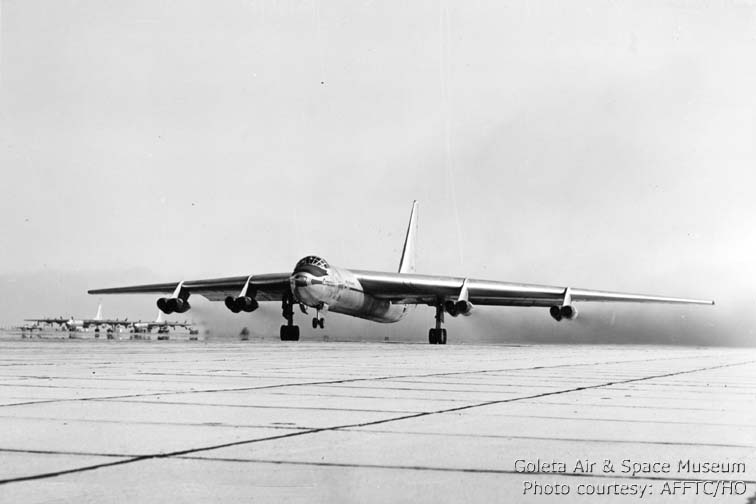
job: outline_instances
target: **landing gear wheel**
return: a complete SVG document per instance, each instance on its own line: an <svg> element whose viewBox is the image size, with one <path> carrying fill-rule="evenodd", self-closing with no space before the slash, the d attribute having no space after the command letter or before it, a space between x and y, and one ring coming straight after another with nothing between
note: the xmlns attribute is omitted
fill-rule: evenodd
<svg viewBox="0 0 756 504"><path fill-rule="evenodd" d="M447 340L447 332L445 328L436 329L432 327L429 331L429 344L446 344Z"/></svg>
<svg viewBox="0 0 756 504"><path fill-rule="evenodd" d="M280 327L280 339L283 341L299 341L299 327L293 324L293 296L290 294L282 299L282 314L288 323Z"/></svg>
<svg viewBox="0 0 756 504"><path fill-rule="evenodd" d="M435 328L431 328L429 331L429 344L446 344L447 338L447 334L446 329L442 327L444 320L444 306L443 299L439 299L435 305L435 322L436 320Z"/></svg>
<svg viewBox="0 0 756 504"><path fill-rule="evenodd" d="M294 325L288 326L290 325L283 325L280 329L280 339L283 341L299 341L299 326Z"/></svg>
<svg viewBox="0 0 756 504"><path fill-rule="evenodd" d="M447 341L447 331L445 328L441 328L443 329L440 329L440 333L437 338L437 343L445 345Z"/></svg>
<svg viewBox="0 0 756 504"><path fill-rule="evenodd" d="M324 319L323 317L317 318L319 317L314 317L312 320L312 325L313 329L315 329L319 328L324 329Z"/></svg>
<svg viewBox="0 0 756 504"><path fill-rule="evenodd" d="M318 318L313 318L312 321L312 327L313 329L317 329L319 326Z"/></svg>
<svg viewBox="0 0 756 504"><path fill-rule="evenodd" d="M318 323L320 328L323 329L324 329L324 318L321 317Z"/></svg>

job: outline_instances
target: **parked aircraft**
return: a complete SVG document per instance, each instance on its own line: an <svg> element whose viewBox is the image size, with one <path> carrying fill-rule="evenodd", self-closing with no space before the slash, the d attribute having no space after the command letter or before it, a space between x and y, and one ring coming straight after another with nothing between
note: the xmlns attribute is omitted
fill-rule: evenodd
<svg viewBox="0 0 756 504"><path fill-rule="evenodd" d="M188 329L192 335L198 332L193 328L193 324L186 321L182 322L174 322L163 320L162 316L163 312L159 310L155 321L137 321L132 323L131 326L135 332L150 332L157 327L159 333L168 333L170 329L174 329L178 327Z"/></svg>
<svg viewBox="0 0 756 504"><path fill-rule="evenodd" d="M32 322L39 324L57 325L64 328L69 331L74 332L85 331L93 326L99 332L100 327L106 327L111 330L118 326L124 326L128 324L128 319L102 319L102 304L99 304L95 317L90 319L76 319L73 317L65 318L61 317L53 318L25 319L25 321Z"/></svg>
<svg viewBox="0 0 756 504"><path fill-rule="evenodd" d="M94 327L96 335L100 332L101 328L105 328L108 334L108 338L112 340L111 333L119 327L123 329L140 333L149 332L157 328L159 333L163 334L168 333L170 329L181 328L188 329L191 334L198 334L197 330L193 328L193 324L187 321L181 322L176 322L166 321L162 319L162 312L159 311L156 320L152 321L144 321L140 320L130 321L126 318L122 319L102 319L102 304L100 304L94 318L88 319L76 319L72 317L66 318L60 317L54 318L26 319L24 320L36 323L30 327L42 329L40 324L57 325L71 332L82 332Z"/></svg>

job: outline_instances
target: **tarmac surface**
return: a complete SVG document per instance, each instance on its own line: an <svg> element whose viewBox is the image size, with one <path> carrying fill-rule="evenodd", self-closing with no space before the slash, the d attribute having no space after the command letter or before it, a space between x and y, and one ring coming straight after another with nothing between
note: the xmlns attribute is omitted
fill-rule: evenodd
<svg viewBox="0 0 756 504"><path fill-rule="evenodd" d="M634 346L493 346L366 343L40 340L0 340L0 502L549 502L756 502L756 349L737 349ZM637 463L638 474L624 472Z"/></svg>

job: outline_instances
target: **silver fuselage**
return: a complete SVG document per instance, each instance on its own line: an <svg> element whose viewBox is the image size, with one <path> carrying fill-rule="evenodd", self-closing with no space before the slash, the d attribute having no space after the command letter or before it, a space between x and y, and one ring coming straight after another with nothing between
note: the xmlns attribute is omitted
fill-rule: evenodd
<svg viewBox="0 0 756 504"><path fill-rule="evenodd" d="M331 266L318 272L295 271L290 280L295 299L305 305L319 309L384 323L397 322L405 316L409 305L402 304L393 304L389 301L378 299L364 292L362 286L354 273L346 269Z"/></svg>

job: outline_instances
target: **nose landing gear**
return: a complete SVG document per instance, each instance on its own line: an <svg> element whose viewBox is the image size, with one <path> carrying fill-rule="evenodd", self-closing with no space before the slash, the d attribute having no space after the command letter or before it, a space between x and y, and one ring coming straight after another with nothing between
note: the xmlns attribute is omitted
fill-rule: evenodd
<svg viewBox="0 0 756 504"><path fill-rule="evenodd" d="M316 316L312 320L312 326L314 330L318 328L324 329L325 322L324 318L320 316L322 312L327 312L328 306L321 302L320 305L316 307Z"/></svg>
<svg viewBox="0 0 756 504"><path fill-rule="evenodd" d="M288 294L282 298L282 314L288 324L280 326L280 339L283 341L299 341L299 327L293 324L293 313L294 315L293 306L294 303L292 294Z"/></svg>
<svg viewBox="0 0 756 504"><path fill-rule="evenodd" d="M435 328L431 328L429 331L429 344L446 344L447 340L447 333L446 329L441 327L444 321L444 311L443 302L440 301L435 304L436 309L435 320L436 321Z"/></svg>

